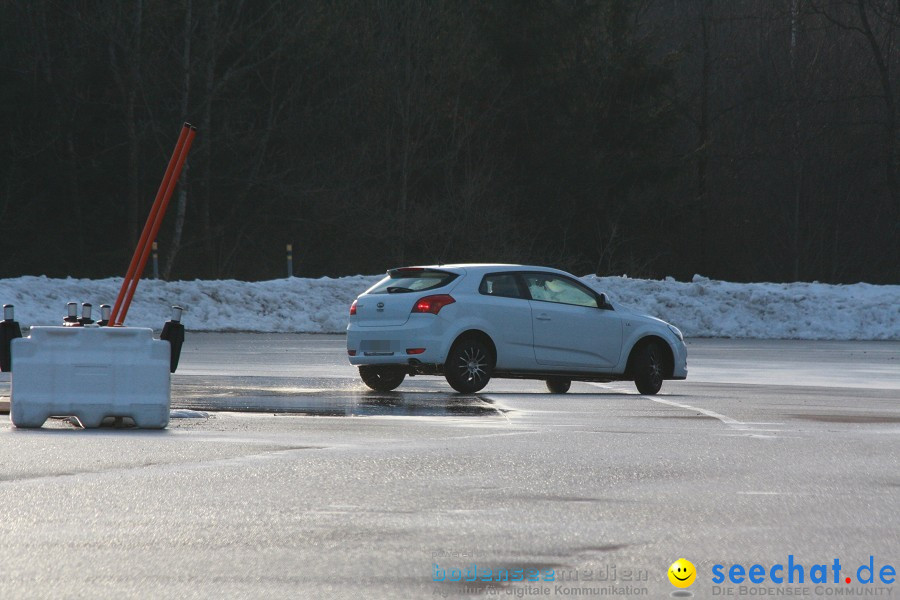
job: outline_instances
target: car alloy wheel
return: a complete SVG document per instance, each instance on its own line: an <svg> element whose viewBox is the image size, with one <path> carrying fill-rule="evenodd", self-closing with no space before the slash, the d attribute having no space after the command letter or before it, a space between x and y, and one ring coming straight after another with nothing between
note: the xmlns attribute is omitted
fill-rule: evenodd
<svg viewBox="0 0 900 600"><path fill-rule="evenodd" d="M635 383L638 390L641 394L652 395L658 393L661 388L666 368L665 360L661 349L657 343L653 342L647 344L641 349L637 359L635 375Z"/></svg>
<svg viewBox="0 0 900 600"><path fill-rule="evenodd" d="M445 366L445 376L449 384L456 390L462 393L474 393L484 388L490 380L493 368L493 361L490 350L480 341L476 339L464 339L457 342L451 350Z"/></svg>
<svg viewBox="0 0 900 600"><path fill-rule="evenodd" d="M571 380L567 378L557 377L551 377L546 380L546 386L549 392L556 394L563 394L569 391L571 384Z"/></svg>
<svg viewBox="0 0 900 600"><path fill-rule="evenodd" d="M386 392L394 390L404 381L406 374L401 368L385 366L359 366L360 377L367 386L376 391Z"/></svg>

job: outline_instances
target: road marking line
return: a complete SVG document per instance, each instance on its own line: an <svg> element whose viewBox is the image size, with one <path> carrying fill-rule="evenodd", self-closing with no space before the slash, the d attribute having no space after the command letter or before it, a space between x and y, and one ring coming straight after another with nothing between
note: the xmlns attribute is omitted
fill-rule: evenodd
<svg viewBox="0 0 900 600"><path fill-rule="evenodd" d="M656 402L673 406L687 410L694 410L711 417L715 418L732 427L747 428L746 424L735 419L710 410L696 407L678 402L650 396L643 395L640 397Z"/></svg>
<svg viewBox="0 0 900 600"><path fill-rule="evenodd" d="M732 429L741 431L762 432L778 432L778 429L762 429L751 427L756 423L746 423L714 411L693 406L653 396L644 395L640 395L641 398L655 402L672 406L686 410L692 410L716 419L723 423ZM608 389L605 385L592 382L586 382L593 386ZM759 435L756 437L777 437L775 436L765 436Z"/></svg>

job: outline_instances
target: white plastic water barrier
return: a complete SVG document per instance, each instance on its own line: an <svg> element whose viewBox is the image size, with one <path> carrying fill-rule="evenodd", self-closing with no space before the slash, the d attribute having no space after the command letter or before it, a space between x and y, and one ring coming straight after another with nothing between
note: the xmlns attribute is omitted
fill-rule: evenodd
<svg viewBox="0 0 900 600"><path fill-rule="evenodd" d="M170 348L168 342L154 339L150 328L92 327L33 327L28 338L13 339L11 349L14 365L11 378L11 420L16 427L39 427L51 416L74 416L86 427L99 427L105 417L129 417L140 428L165 428L169 421L170 399Z"/></svg>

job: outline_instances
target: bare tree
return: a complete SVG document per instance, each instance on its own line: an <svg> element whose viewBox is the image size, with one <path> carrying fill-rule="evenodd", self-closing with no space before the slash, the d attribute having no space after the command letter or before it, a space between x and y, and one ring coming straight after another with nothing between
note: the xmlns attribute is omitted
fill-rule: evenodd
<svg viewBox="0 0 900 600"><path fill-rule="evenodd" d="M897 175L900 170L900 137L898 122L894 70L899 59L895 48L896 38L900 33L900 4L894 0L844 0L840 2L823 2L819 0L811 2L811 11L843 30L861 36L869 47L881 90L881 98L884 104L884 118L882 129L885 156L884 160L885 178L892 201L898 225L900 225L900 180Z"/></svg>
<svg viewBox="0 0 900 600"><path fill-rule="evenodd" d="M127 171L128 191L127 195L129 240L133 246L137 244L140 224L141 188L141 136L138 123L137 108L142 80L142 41L144 34L144 0L132 0L130 4L116 3L114 8L107 13L110 19L107 31L108 49L112 75L122 98L124 111L123 119L127 140Z"/></svg>
<svg viewBox="0 0 900 600"><path fill-rule="evenodd" d="M186 118L189 113L192 77L191 43L195 28L195 22L193 12L193 0L185 0L181 40L182 44L181 63L181 85L180 104L181 114ZM181 250L182 239L187 209L190 164L186 163L181 174L173 233L167 252L167 258L162 275L164 279L169 279L176 260Z"/></svg>

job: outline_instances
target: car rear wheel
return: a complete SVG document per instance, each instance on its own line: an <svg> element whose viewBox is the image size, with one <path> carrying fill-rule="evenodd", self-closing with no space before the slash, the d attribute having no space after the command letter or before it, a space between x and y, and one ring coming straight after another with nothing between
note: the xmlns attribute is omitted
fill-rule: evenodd
<svg viewBox="0 0 900 600"><path fill-rule="evenodd" d="M385 392L394 390L404 381L406 374L401 368L384 366L360 366L359 369L360 376L364 383L373 390Z"/></svg>
<svg viewBox="0 0 900 600"><path fill-rule="evenodd" d="M634 364L634 380L639 393L647 395L653 395L658 393L661 388L665 372L665 356L662 349L658 343L652 342L642 347L639 351Z"/></svg>
<svg viewBox="0 0 900 600"><path fill-rule="evenodd" d="M484 388L490 380L493 370L493 359L491 350L480 340L473 338L465 338L456 342L449 352L444 369L446 379L453 389L461 393L474 393Z"/></svg>
<svg viewBox="0 0 900 600"><path fill-rule="evenodd" d="M546 386L549 392L556 394L563 394L569 391L571 384L571 380L566 378L554 377L546 379Z"/></svg>

